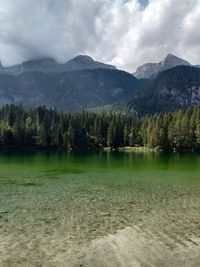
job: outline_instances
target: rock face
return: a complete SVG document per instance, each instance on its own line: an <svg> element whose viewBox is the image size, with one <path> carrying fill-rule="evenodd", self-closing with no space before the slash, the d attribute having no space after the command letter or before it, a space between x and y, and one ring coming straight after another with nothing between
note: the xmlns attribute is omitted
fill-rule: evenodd
<svg viewBox="0 0 200 267"><path fill-rule="evenodd" d="M80 55L70 60L66 63L62 64L57 63L54 59L50 58L46 58L37 60L33 60L24 62L21 64L12 66L7 68L2 66L1 62L0 65L0 74L6 74L17 75L28 72L32 72L37 71L35 72L52 73L62 73L68 71L88 70L97 69L116 69L116 67L111 65L105 64L94 60L90 57L85 55Z"/></svg>
<svg viewBox="0 0 200 267"><path fill-rule="evenodd" d="M168 54L163 60L157 63L148 63L143 65L139 67L138 68L135 73L133 73L134 76L139 79L144 78L155 78L158 74L160 72L174 67L182 65L188 66L192 65L190 63L171 54Z"/></svg>
<svg viewBox="0 0 200 267"><path fill-rule="evenodd" d="M132 100L130 100L128 105L135 109L141 115L157 113L158 112L164 112L173 111L179 108L185 108L200 104L200 68L189 66L177 66L177 67L169 69L160 73L154 80L151 80L150 84L141 90L139 92Z"/></svg>

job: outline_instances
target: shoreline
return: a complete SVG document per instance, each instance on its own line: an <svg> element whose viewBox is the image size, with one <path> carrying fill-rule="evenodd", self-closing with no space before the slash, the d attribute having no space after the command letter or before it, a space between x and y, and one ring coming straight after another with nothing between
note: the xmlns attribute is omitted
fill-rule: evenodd
<svg viewBox="0 0 200 267"><path fill-rule="evenodd" d="M64 147L46 146L10 146L8 147L0 147L0 152L17 151L45 151L68 152L66 153L73 152L115 152L136 153L157 153L161 152L176 153L183 153L187 152L192 153L199 153L200 149L188 148L177 149L173 148L174 149L161 149L158 147L154 148L150 148L146 146L137 146L133 147L129 146L113 148L109 147L105 147L93 148L89 147L83 148L68 148Z"/></svg>

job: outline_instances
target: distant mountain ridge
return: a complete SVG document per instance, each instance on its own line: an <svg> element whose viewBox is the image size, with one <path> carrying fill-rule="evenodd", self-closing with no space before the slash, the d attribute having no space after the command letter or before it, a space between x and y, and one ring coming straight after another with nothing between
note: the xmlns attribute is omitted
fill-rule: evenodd
<svg viewBox="0 0 200 267"><path fill-rule="evenodd" d="M16 104L21 104L25 107L34 107L42 105L46 105L46 106L69 112L81 111L93 107L116 103L126 100L133 96L138 87L140 82L132 75L123 71L108 69L90 69L86 70L70 71L62 73L27 72L17 75L0 74L0 106L13 103Z"/></svg>
<svg viewBox="0 0 200 267"><path fill-rule="evenodd" d="M23 73L37 71L35 72L54 73L62 73L68 71L74 71L90 69L90 70L95 69L116 69L116 67L115 66L106 64L96 61L92 58L86 55L80 55L76 57L63 64L57 63L54 59L50 58L46 58L37 60L32 60L24 62L21 64L16 65L9 67L4 67L0 62L0 74L2 74L19 75Z"/></svg>
<svg viewBox="0 0 200 267"><path fill-rule="evenodd" d="M171 54L168 54L163 60L157 63L147 63L137 68L136 72L132 74L137 78L140 79L145 78L149 79L150 78L155 78L158 74L159 72L178 66L183 65L187 66L191 66L191 64L185 60Z"/></svg>

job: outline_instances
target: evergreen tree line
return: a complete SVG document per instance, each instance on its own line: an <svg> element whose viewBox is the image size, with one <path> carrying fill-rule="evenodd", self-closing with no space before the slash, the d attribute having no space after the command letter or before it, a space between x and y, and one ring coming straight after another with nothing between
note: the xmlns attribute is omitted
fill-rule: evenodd
<svg viewBox="0 0 200 267"><path fill-rule="evenodd" d="M26 111L21 107L13 105L8 105L0 109L0 147L23 147L27 146L36 147L51 147L69 149L99 149L103 147L110 147L114 149L127 146L147 146L151 148L158 148L166 150L181 149L191 149L200 150L200 106L196 106L185 110L178 110L174 112L160 114L139 118L132 115L116 113L102 113L100 114L88 112L74 113L74 114L59 112L53 109L48 109L44 106Z"/></svg>

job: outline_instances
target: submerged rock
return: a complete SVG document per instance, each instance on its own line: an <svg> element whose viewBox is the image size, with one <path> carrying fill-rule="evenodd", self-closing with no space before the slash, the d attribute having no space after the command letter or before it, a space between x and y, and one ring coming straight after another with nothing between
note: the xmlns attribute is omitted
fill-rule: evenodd
<svg viewBox="0 0 200 267"><path fill-rule="evenodd" d="M0 210L0 214L7 214L9 212L6 210Z"/></svg>

